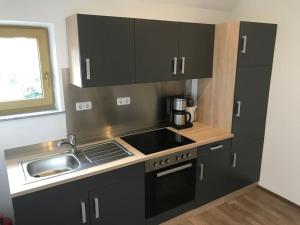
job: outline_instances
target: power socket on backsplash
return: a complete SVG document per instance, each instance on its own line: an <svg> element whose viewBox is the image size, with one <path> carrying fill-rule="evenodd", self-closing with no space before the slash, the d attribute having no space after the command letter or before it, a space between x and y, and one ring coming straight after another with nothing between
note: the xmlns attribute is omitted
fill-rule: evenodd
<svg viewBox="0 0 300 225"><path fill-rule="evenodd" d="M119 106L124 105L128 105L132 102L131 101L130 97L120 97L122 98L117 98L117 105Z"/></svg>
<svg viewBox="0 0 300 225"><path fill-rule="evenodd" d="M77 102L76 105L76 111L80 111L91 110L92 108L92 102L90 101L86 102Z"/></svg>

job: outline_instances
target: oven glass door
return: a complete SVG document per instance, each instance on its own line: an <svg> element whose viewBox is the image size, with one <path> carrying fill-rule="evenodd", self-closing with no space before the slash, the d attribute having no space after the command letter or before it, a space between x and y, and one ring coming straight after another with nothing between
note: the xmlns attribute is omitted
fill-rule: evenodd
<svg viewBox="0 0 300 225"><path fill-rule="evenodd" d="M179 164L158 170L146 173L146 218L150 218L161 213L177 207L185 203L192 201L194 201L195 197L196 168L196 160L193 160L185 162Z"/></svg>

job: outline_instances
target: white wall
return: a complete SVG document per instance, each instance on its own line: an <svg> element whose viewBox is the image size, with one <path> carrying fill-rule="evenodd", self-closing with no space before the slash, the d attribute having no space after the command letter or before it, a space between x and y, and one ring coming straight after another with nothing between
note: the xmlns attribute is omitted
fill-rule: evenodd
<svg viewBox="0 0 300 225"><path fill-rule="evenodd" d="M299 86L300 82L300 28L299 24L300 20L300 0L294 0L285 1L279 0L242 0L233 11L233 15L236 20L257 21L273 22L278 24L278 29L273 70L272 77L267 118L266 135L264 147L260 185L282 196L299 205L300 205L300 196L299 192L300 188L300 90Z"/></svg>
<svg viewBox="0 0 300 225"><path fill-rule="evenodd" d="M153 2L150 0L58 0L28 0L24 1L16 0L0 0L0 23L7 21L27 22L30 24L36 22L44 24L48 24L53 27L57 54L58 70L68 67L67 49L65 23L65 18L70 15L77 13L83 13L129 17L150 18L173 20L192 22L204 22L215 23L223 21L230 17L228 13L222 12L205 10L193 7L186 7L182 5L170 4L163 4L158 1ZM0 122L0 212L4 212L8 215L12 215L11 204L8 192L8 187L5 168L3 160L3 149L62 138L66 134L65 117L64 113L59 115L45 116L37 118L23 119L12 121ZM58 74L59 82L61 79L60 74Z"/></svg>

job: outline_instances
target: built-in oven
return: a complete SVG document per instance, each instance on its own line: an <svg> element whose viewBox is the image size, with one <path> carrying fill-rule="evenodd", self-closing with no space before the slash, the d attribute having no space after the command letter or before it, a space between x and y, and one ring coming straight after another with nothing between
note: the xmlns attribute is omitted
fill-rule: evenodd
<svg viewBox="0 0 300 225"><path fill-rule="evenodd" d="M196 167L196 157L197 153L196 149L191 149L189 150L150 160L146 162L145 188L146 198L146 219L152 218L158 215L162 215L171 210L181 213L180 207L185 207L189 202L191 207L193 206L195 197Z"/></svg>

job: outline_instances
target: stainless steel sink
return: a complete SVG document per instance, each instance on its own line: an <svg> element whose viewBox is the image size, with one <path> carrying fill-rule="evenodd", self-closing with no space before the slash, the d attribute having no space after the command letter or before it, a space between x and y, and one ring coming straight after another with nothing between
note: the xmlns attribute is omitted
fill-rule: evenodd
<svg viewBox="0 0 300 225"><path fill-rule="evenodd" d="M80 162L75 155L71 154L57 154L59 155L55 155L37 159L29 160L31 161L22 162L22 166L25 176L26 180L29 181L39 180L45 178L47 178L71 172L80 168Z"/></svg>
<svg viewBox="0 0 300 225"><path fill-rule="evenodd" d="M125 148L114 141L109 141L105 142L87 145L78 148L76 154L68 153L59 154L37 158L26 161L22 161L20 165L24 173L26 181L25 183L31 183L37 181L72 172L88 168L121 159L127 157L134 155L125 149Z"/></svg>

